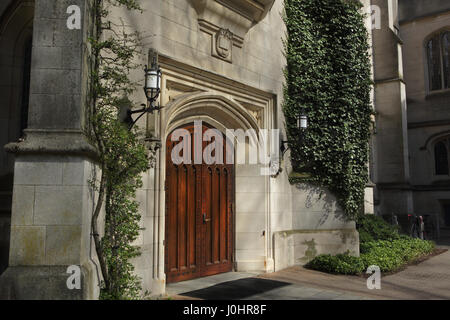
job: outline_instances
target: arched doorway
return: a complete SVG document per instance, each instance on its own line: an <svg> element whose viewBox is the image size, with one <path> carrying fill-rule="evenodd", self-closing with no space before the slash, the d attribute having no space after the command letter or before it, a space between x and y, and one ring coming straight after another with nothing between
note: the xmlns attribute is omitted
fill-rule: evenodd
<svg viewBox="0 0 450 320"><path fill-rule="evenodd" d="M233 260L233 221L234 181L234 165L226 163L227 152L235 152L225 143L217 143L216 138L211 138L211 142L202 139L205 133L213 127L203 122L201 127L192 124L184 125L173 131L168 135L166 143L166 177L165 186L166 194L165 231L165 270L167 283L181 281L231 271ZM203 156L203 150L212 143L216 143L217 148L211 153L214 157L219 150L223 150L223 163L207 161L202 156L198 157L198 149ZM172 153L179 143L185 144L181 152L179 147L174 151L185 160L181 163L173 160ZM202 148L196 148L196 140L201 144ZM180 139L180 132L184 133Z"/></svg>

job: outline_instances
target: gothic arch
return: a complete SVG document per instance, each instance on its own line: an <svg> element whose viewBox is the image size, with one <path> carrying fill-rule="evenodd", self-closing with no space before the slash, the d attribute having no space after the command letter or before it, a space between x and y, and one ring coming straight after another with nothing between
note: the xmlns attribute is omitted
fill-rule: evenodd
<svg viewBox="0 0 450 320"><path fill-rule="evenodd" d="M424 144L420 149L421 150L426 150L430 151L432 146L438 141L448 136L450 137L450 130L446 130L432 135L426 140Z"/></svg>
<svg viewBox="0 0 450 320"><path fill-rule="evenodd" d="M226 128L233 129L242 129L244 130L253 129L258 133L259 127L255 118L242 106L230 98L206 92L192 93L183 95L172 101L166 107L166 116L167 122L166 131L161 135L165 137L169 132L180 125L188 123L194 120L203 120L213 125L218 129L224 132Z"/></svg>

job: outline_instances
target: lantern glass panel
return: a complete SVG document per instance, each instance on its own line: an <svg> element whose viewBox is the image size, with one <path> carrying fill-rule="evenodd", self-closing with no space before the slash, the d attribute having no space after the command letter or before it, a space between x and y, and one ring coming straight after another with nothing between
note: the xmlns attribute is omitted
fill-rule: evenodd
<svg viewBox="0 0 450 320"><path fill-rule="evenodd" d="M299 122L300 122L299 127L302 129L306 129L308 125L308 120L306 115L302 115L301 117L300 115Z"/></svg>
<svg viewBox="0 0 450 320"><path fill-rule="evenodd" d="M147 89L158 89L159 87L159 82L160 84L158 73L156 70L149 70L147 73L146 85Z"/></svg>

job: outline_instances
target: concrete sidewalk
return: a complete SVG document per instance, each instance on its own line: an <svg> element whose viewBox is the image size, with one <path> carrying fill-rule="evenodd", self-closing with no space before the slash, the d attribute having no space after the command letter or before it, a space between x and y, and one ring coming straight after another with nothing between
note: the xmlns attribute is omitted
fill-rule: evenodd
<svg viewBox="0 0 450 320"><path fill-rule="evenodd" d="M289 300L300 299L304 300L317 299L325 300L330 299L349 299L353 300L370 299L450 299L450 250L442 254L433 257L417 265L413 265L393 275L381 276L381 290L368 290L366 283L366 278L357 276L333 275L306 269L302 267L293 267L274 273L257 275L248 273L234 272L167 285L168 295L174 299L241 300L251 299L262 300Z"/></svg>
<svg viewBox="0 0 450 320"><path fill-rule="evenodd" d="M294 267L270 274L259 275L262 278L276 280L328 290L344 291L348 294L362 296L374 299L450 299L450 250L416 265L409 266L404 270L395 274L383 276L381 277L381 290L368 290L366 284L366 278L362 277L354 276L333 275L306 269L301 267Z"/></svg>
<svg viewBox="0 0 450 320"><path fill-rule="evenodd" d="M293 300L300 299L304 300L343 299L350 299L354 300L367 299L367 297L353 295L340 291L329 290L321 288L314 288L309 286L270 279L266 279L258 275L239 272L232 272L188 281L167 285L167 293L170 298L175 299L228 300Z"/></svg>

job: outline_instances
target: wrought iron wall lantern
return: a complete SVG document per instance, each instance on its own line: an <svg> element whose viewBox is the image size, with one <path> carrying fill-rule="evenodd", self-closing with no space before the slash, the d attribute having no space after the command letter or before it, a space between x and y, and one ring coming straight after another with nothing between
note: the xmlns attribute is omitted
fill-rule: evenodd
<svg viewBox="0 0 450 320"><path fill-rule="evenodd" d="M290 140L282 140L280 146L280 150L282 155L281 158L283 158L285 153L289 148L289 143L301 143L303 136L304 131L307 129L308 125L308 117L304 111L302 110L298 116L297 117L296 122L298 133L298 138L296 141Z"/></svg>
<svg viewBox="0 0 450 320"><path fill-rule="evenodd" d="M147 104L141 104L142 109L135 110L127 109L127 113L125 121L128 125L130 131L132 128L142 116L148 113L152 113L156 110L159 110L163 107L155 104L160 94L161 90L161 81L162 73L160 67L158 63L158 53L154 50L150 48L148 56L148 65L146 65L144 70L145 74L145 81L144 90L147 100ZM137 118L133 120L132 115L139 114Z"/></svg>

